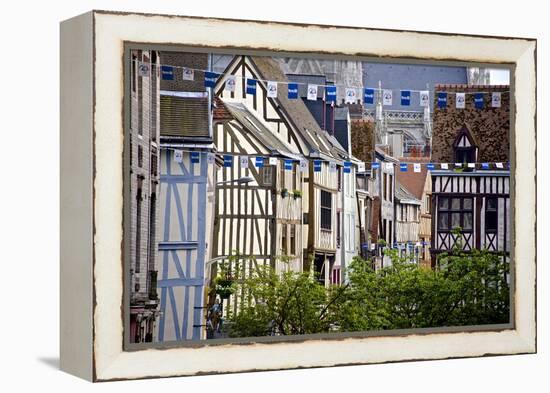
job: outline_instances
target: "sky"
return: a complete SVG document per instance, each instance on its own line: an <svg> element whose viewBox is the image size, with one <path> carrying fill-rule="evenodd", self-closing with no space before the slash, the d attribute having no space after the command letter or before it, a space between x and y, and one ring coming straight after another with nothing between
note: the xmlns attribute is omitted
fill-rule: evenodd
<svg viewBox="0 0 550 393"><path fill-rule="evenodd" d="M509 73L510 74L509 70L501 69L491 69L490 72L490 83L493 85L508 85L509 83L510 77Z"/></svg>

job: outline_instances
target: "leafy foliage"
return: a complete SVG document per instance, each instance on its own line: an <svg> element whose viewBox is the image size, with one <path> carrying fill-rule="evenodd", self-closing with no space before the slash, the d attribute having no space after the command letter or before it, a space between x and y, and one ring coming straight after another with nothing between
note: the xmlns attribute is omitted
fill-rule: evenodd
<svg viewBox="0 0 550 393"><path fill-rule="evenodd" d="M459 244L451 253L439 255L436 269L424 268L398 255L396 250L386 250L386 254L391 258L391 265L375 271L372 267L372 262L356 257L346 271L347 275L346 285L334 285L327 288L319 284L312 273L300 273L292 272L276 273L271 267L258 267L254 276L241 281L239 291L249 294L251 301L241 304L239 312L231 316L231 335L242 337L273 335L306 334L328 332L336 329L342 331L359 331L507 323L509 319L509 305L508 264L503 256L483 250L474 250L468 253L462 252Z"/></svg>

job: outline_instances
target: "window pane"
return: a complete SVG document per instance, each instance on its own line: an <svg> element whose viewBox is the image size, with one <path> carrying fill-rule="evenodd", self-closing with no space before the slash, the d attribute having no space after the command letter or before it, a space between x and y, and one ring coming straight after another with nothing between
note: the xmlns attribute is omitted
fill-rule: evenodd
<svg viewBox="0 0 550 393"><path fill-rule="evenodd" d="M472 230L473 220L473 213L464 213L464 217L463 228L465 230Z"/></svg>
<svg viewBox="0 0 550 393"><path fill-rule="evenodd" d="M438 217L438 228L441 230L446 230L449 228L448 217L449 217L448 214L439 214Z"/></svg>
<svg viewBox="0 0 550 393"><path fill-rule="evenodd" d="M452 198L452 204L451 206L452 210L460 210L461 208L460 203L461 199L459 198Z"/></svg>
<svg viewBox="0 0 550 393"><path fill-rule="evenodd" d="M471 210L472 208L472 199L470 198L464 198L463 201L463 209L466 210Z"/></svg>
<svg viewBox="0 0 550 393"><path fill-rule="evenodd" d="M497 231L498 223L498 219L497 212L495 211L487 211L485 215L485 231L488 232L495 232Z"/></svg>
<svg viewBox="0 0 550 393"><path fill-rule="evenodd" d="M496 210L497 208L497 199L495 198L487 198L487 210Z"/></svg>
<svg viewBox="0 0 550 393"><path fill-rule="evenodd" d="M459 213L452 213L451 216L451 227L454 228L459 227L461 226L460 219L461 214Z"/></svg>
<svg viewBox="0 0 550 393"><path fill-rule="evenodd" d="M439 200L439 209L442 210L447 210L449 206L449 202L448 198L440 197Z"/></svg>

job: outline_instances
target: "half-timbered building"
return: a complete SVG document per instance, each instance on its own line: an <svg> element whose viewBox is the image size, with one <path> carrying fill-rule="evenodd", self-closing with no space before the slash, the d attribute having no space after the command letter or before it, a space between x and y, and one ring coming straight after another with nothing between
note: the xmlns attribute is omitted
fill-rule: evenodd
<svg viewBox="0 0 550 393"><path fill-rule="evenodd" d="M447 108L438 108L434 110L433 128L434 134L432 160L436 162L450 163L450 170L432 170L432 217L432 253L436 256L443 251L451 251L455 245L460 245L463 250L482 249L509 254L510 248L510 206L509 135L510 119L508 86L498 86L438 85L435 90L448 92ZM455 107L455 92L466 92L466 107L461 109ZM473 91L484 91L482 108L475 108ZM499 95L499 106L492 106L492 92Z"/></svg>
<svg viewBox="0 0 550 393"><path fill-rule="evenodd" d="M346 152L334 138L320 128L317 122L300 99L292 100L288 98L288 80L276 60L266 57L236 56L229 64L218 80L215 93L226 103L233 101L241 102L260 120L276 139L283 143L287 152L305 157L308 161L308 169L300 177L303 183L301 187L302 192L301 205L302 242L300 242L303 269L313 268L317 273L320 281L329 285L336 260L341 223L337 218L337 205L342 185L340 174L342 170L343 162L348 156ZM287 254L292 243L290 239L297 235L291 233L291 227L287 226L276 239L274 250L283 249L283 244L287 244ZM267 81L279 81L276 96L268 97ZM256 79L256 94L246 94L246 79ZM235 78L234 88L228 89L228 80ZM285 189L289 190L285 176Z"/></svg>
<svg viewBox="0 0 550 393"><path fill-rule="evenodd" d="M203 339L206 335L205 295L207 282L206 271L212 252L212 233L215 178L215 165L208 162L208 153L213 149L210 116L211 93L197 78L190 80L184 77L181 67L204 69L209 68L209 57L205 54L160 52L161 64L171 65L158 69L161 76L159 96L160 102L160 212L158 228L158 289L160 296L160 319L158 325L157 338L159 342Z"/></svg>
<svg viewBox="0 0 550 393"><path fill-rule="evenodd" d="M420 213L421 201L418 199L398 181L396 181L394 212L396 233L395 234L395 241L393 247L398 249L401 257L404 257L411 261L418 263L420 259L421 245L419 241L420 219Z"/></svg>
<svg viewBox="0 0 550 393"><path fill-rule="evenodd" d="M130 171L129 182L130 223L129 230L131 239L130 243L130 342L152 342L159 313L158 308L159 302L157 291L157 261L156 232L158 209L159 175L158 170L159 150L159 132L158 99L159 80L156 71L158 64L158 51L132 50L131 55L129 144Z"/></svg>

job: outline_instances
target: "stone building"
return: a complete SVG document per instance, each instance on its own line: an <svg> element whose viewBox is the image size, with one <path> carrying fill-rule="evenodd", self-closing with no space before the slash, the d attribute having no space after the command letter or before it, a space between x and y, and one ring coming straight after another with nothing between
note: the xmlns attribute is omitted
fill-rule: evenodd
<svg viewBox="0 0 550 393"><path fill-rule="evenodd" d="M130 342L152 342L158 314L157 277L157 242L156 229L158 213L159 173L159 109L158 94L159 88L158 63L158 53L154 51L133 50L131 54L130 97L129 153L130 169L130 272L131 276L130 289Z"/></svg>

